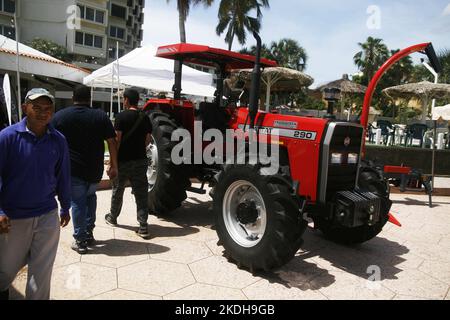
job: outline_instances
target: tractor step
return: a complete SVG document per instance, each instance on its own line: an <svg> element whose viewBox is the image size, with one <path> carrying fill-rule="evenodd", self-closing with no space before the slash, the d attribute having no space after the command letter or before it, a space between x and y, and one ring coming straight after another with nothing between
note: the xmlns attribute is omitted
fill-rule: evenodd
<svg viewBox="0 0 450 320"><path fill-rule="evenodd" d="M207 192L204 188L204 183L202 183L202 186L200 188L190 187L186 189L186 191L198 194L202 194L203 195L207 193Z"/></svg>

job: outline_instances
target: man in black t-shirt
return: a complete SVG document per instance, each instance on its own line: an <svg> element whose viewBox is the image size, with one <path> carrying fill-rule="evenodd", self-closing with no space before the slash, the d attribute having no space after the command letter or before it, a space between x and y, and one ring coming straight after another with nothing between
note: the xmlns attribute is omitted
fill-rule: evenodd
<svg viewBox="0 0 450 320"><path fill-rule="evenodd" d="M137 208L137 219L139 223L138 235L144 238L148 238L148 205L147 201L148 185L147 175L148 163L146 149L151 140L152 126L149 118L141 111L137 107L139 100L139 93L133 89L127 89L124 93L124 106L125 110L116 116L115 123L115 128L117 136L118 150L118 175L117 179L113 180L113 186L110 213L105 216L106 222L110 225L117 226L117 218L120 214L125 186L126 183L129 179L134 195Z"/></svg>
<svg viewBox="0 0 450 320"><path fill-rule="evenodd" d="M104 140L108 144L110 156L110 164L106 171L111 180L117 176L117 148L114 127L104 111L90 108L91 93L89 88L85 86L77 86L73 93L74 106L66 108L56 113L52 122L55 128L63 134L68 142L71 162L72 190L72 213L75 241L71 248L81 254L87 253L87 247L94 243L93 231L95 226L97 202L96 192L98 184L103 176L104 166Z"/></svg>

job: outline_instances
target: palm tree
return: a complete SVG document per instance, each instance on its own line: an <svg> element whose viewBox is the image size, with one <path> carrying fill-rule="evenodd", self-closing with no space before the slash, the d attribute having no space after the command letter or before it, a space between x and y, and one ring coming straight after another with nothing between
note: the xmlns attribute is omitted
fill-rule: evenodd
<svg viewBox="0 0 450 320"><path fill-rule="evenodd" d="M306 68L306 64L308 57L306 52L304 48L300 46L298 42L292 39L285 38L277 42L272 42L271 47L271 51L274 58L280 66L297 70L302 71Z"/></svg>
<svg viewBox="0 0 450 320"><path fill-rule="evenodd" d="M438 58L440 62L442 67L442 71L439 76L439 83L450 83L450 49L445 49L438 53ZM411 79L415 82L426 81L434 82L434 77L422 64L418 64L414 66L413 79Z"/></svg>
<svg viewBox="0 0 450 320"><path fill-rule="evenodd" d="M438 55L438 59L439 59L442 66L442 71L440 75L439 81L442 83L446 83L450 84L450 49L443 49Z"/></svg>
<svg viewBox="0 0 450 320"><path fill-rule="evenodd" d="M275 58L272 53L271 49L265 44L262 44L261 49L261 57L264 58L272 60L275 60ZM256 56L256 52L257 50L256 46L252 46L249 48L244 48L239 51L240 53L250 55Z"/></svg>
<svg viewBox="0 0 450 320"><path fill-rule="evenodd" d="M403 84L408 82L411 80L414 70L413 61L411 57L407 56L402 59L393 65L387 72L384 78L385 79L385 83L384 87L386 87ZM401 50L392 50L390 52L392 56Z"/></svg>
<svg viewBox="0 0 450 320"><path fill-rule="evenodd" d="M261 8L269 8L269 0L221 0L218 16L219 22L216 28L216 32L219 36L227 30L225 38L225 41L228 45L228 49L231 50L233 45L234 39L236 37L241 45L246 44L246 31L254 32L253 31L259 32L261 26L262 12ZM257 14L256 18L248 16L252 10L256 10Z"/></svg>
<svg viewBox="0 0 450 320"><path fill-rule="evenodd" d="M382 39L368 37L365 43L358 43L362 50L354 56L354 62L364 74L365 82L366 86L372 78L378 68L384 63L388 56L389 52L387 46L384 44Z"/></svg>
<svg viewBox="0 0 450 320"><path fill-rule="evenodd" d="M177 0L177 9L179 13L179 24L180 36L180 40L182 43L186 43L186 32L185 23L189 14L191 6L193 5L197 5L202 4L207 7L211 6L211 4L215 1L213 0ZM167 0L168 4L171 0Z"/></svg>

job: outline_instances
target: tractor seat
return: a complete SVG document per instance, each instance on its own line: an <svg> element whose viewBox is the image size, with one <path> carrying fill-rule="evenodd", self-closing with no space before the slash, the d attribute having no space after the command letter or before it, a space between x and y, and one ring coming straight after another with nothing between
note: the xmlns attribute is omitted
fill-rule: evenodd
<svg viewBox="0 0 450 320"><path fill-rule="evenodd" d="M221 132L225 132L228 127L228 123L230 119L230 117L226 112L224 108L219 107L217 103L200 102L199 106L198 117L203 123L203 130L213 129L217 129L221 131Z"/></svg>

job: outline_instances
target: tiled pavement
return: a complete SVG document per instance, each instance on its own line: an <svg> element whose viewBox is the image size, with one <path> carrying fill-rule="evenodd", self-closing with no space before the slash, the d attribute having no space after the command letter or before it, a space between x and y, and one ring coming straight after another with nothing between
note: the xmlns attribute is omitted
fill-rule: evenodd
<svg viewBox="0 0 450 320"><path fill-rule="evenodd" d="M402 229L388 224L380 236L363 245L352 247L341 246L326 241L319 232L310 228L304 235L305 243L294 259L281 269L268 273L254 275L231 264L222 255L222 248L218 246L209 197L190 194L183 207L164 219L152 216L150 220L152 238L148 242L134 235L135 221L135 206L129 189L124 198L123 213L119 219L120 227L114 228L105 225L103 218L109 207L110 191L98 192L98 218L95 234L99 244L88 254L81 256L70 249L72 225L65 229L62 233L52 281L51 299L219 299L450 299L450 198L435 198L435 208L428 208L425 196L395 195L391 197L395 202L392 210L403 225ZM26 270L14 282L13 298L23 298ZM368 281L378 270L381 275L381 281Z"/></svg>

